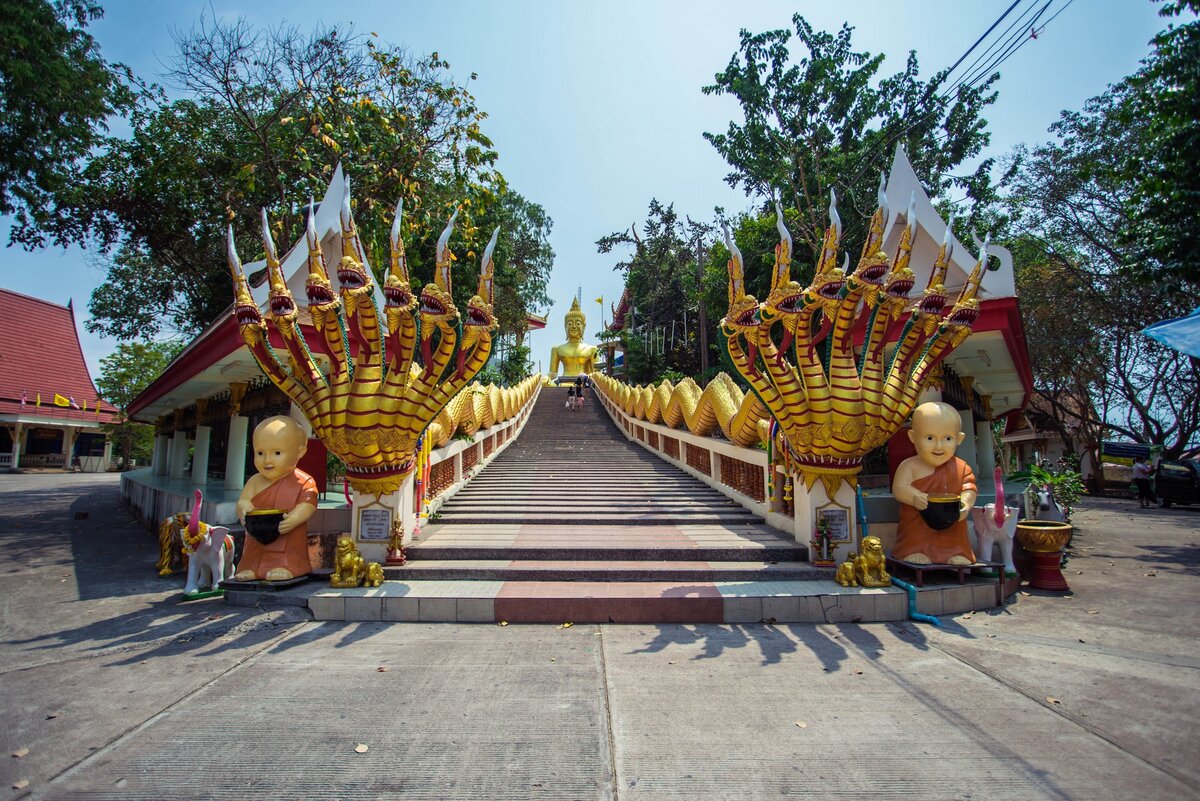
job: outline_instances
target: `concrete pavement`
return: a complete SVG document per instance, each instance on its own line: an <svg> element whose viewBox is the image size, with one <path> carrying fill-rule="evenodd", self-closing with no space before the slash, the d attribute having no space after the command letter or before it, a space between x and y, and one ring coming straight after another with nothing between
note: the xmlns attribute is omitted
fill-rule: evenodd
<svg viewBox="0 0 1200 801"><path fill-rule="evenodd" d="M1192 730L1200 716L1200 626L1197 622L1200 510L1137 510L1131 501L1088 500L1078 514L1075 553L1066 570L1073 595L1021 594L1004 609L947 618L944 631L923 625L511 625L313 623L302 609L237 609L216 601L176 604L183 577L159 580L152 569L158 544L120 509L115 476L0 475L0 695L6 725L0 735L0 798L93 799L395 798L698 799L810 798L1179 799L1200 793L1200 764Z"/></svg>

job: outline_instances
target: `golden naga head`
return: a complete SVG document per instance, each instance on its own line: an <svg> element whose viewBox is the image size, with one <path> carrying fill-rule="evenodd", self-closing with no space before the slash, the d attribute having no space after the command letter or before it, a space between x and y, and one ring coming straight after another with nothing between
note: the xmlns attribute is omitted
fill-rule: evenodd
<svg viewBox="0 0 1200 801"><path fill-rule="evenodd" d="M776 227L780 234L780 242L775 249L775 263L772 273L771 291L763 302L761 311L763 321L769 323L801 312L804 300L804 288L790 277L790 267L792 262L793 240L787 228L782 210L776 201Z"/></svg>
<svg viewBox="0 0 1200 801"><path fill-rule="evenodd" d="M306 242L308 249L308 274L306 279L305 290L309 311L316 326L320 326L329 319L332 312L336 312L341 302L340 297L334 292L315 228L315 205L310 197L306 226Z"/></svg>
<svg viewBox="0 0 1200 801"><path fill-rule="evenodd" d="M948 300L948 296L944 283L953 249L952 227L954 218L953 213L949 219L943 241L938 253L926 288L917 300L912 312L912 320L916 326L920 326L925 334L931 334L938 326Z"/></svg>
<svg viewBox="0 0 1200 801"><path fill-rule="evenodd" d="M909 265L916 226L915 209L915 192L910 200L906 216L906 224L901 236L896 255L879 296L880 302L888 305L892 314L899 314L906 302L915 282L915 276Z"/></svg>
<svg viewBox="0 0 1200 801"><path fill-rule="evenodd" d="M889 210L885 192L886 174L881 173L881 179L877 193L878 205L870 221L868 235L864 243L858 264L850 279L851 284L858 286L864 285L868 289L881 287L889 266L889 258L882 248Z"/></svg>
<svg viewBox="0 0 1200 801"><path fill-rule="evenodd" d="M459 313L452 300L451 269L455 256L449 251L448 242L454 228L459 211L455 209L437 242L434 282L426 284L421 293L419 310L422 322L421 338L427 342L432 335L436 325L448 325L450 321L458 319Z"/></svg>
<svg viewBox="0 0 1200 801"><path fill-rule="evenodd" d="M243 272L242 264L236 250L232 226L230 224L227 230L227 259L234 286L235 302L234 314L244 343L253 348L267 341L267 325L250 292L248 283Z"/></svg>
<svg viewBox="0 0 1200 801"><path fill-rule="evenodd" d="M262 224L261 236L266 257L269 285L269 295L268 306L272 321L282 332L294 332L299 312L297 306L284 278L273 238L270 232L269 221L265 207L261 212Z"/></svg>
<svg viewBox="0 0 1200 801"><path fill-rule="evenodd" d="M820 256L813 280L804 291L804 305L810 307L815 306L825 310L836 306L846 282L845 277L846 269L837 267L837 260L842 230L842 224L836 208L836 193L831 189L831 202L829 207L830 223L826 231ZM848 256L845 265L848 267Z"/></svg>
<svg viewBox="0 0 1200 801"><path fill-rule="evenodd" d="M366 260L353 219L350 204L350 182L347 176L340 216L342 239L342 256L337 267L337 273L342 292L351 298L370 297L373 290L373 280L366 266Z"/></svg>
<svg viewBox="0 0 1200 801"><path fill-rule="evenodd" d="M405 250L401 234L403 206L402 198L397 205L389 237L390 247L390 267L382 289L385 300L385 310L390 319L400 313L411 313L417 306L417 299L411 288Z"/></svg>
<svg viewBox="0 0 1200 801"><path fill-rule="evenodd" d="M741 252L733 241L727 226L722 223L726 246L731 255L727 265L729 276L728 294L729 304L726 316L719 323L727 337L741 336L748 338L762 323L759 303L755 298L745 292L744 263Z"/></svg>
<svg viewBox="0 0 1200 801"><path fill-rule="evenodd" d="M468 301L464 324L464 344L470 344L468 340L478 336L481 331L491 332L499 326L493 313L494 281L494 264L492 257L501 227L497 225L485 249L481 260L480 277L476 294Z"/></svg>
<svg viewBox="0 0 1200 801"><path fill-rule="evenodd" d="M987 251L990 241L990 232L983 242L978 260L950 311L946 316L943 325L953 332L964 329L968 331L978 319L980 306L977 296L981 284L983 271L986 267L988 258Z"/></svg>

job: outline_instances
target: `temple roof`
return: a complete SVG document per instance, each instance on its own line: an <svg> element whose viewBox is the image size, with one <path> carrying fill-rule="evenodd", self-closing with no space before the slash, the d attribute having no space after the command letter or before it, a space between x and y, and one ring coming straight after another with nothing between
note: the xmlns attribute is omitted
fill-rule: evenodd
<svg viewBox="0 0 1200 801"><path fill-rule="evenodd" d="M0 415L7 419L19 417L23 420L45 419L49 422L109 422L117 411L111 405L100 401L82 353L72 305L63 306L0 288L0 318L4 321L3 334L0 338ZM55 395L76 403L80 409L55 405ZM24 392L26 405L20 404ZM41 405L36 404L40 393Z"/></svg>

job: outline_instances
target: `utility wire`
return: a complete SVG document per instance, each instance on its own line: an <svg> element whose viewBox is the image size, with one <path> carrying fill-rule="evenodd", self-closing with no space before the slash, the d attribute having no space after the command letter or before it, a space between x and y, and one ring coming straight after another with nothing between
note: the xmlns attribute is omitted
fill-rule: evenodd
<svg viewBox="0 0 1200 801"><path fill-rule="evenodd" d="M993 44L988 47L967 69L967 77L962 77L940 95L941 99L948 99L951 92L962 91L962 87L975 88L1033 37L1025 35L1053 4L1053 0L1048 0L1028 22L1023 22L1037 6L1033 4L1016 19ZM918 117L891 137L884 143L863 156L862 160L865 164L844 186L849 189L857 181L871 164L880 151L893 145L899 139L920 125L941 114L941 109L932 109ZM980 60L988 58L988 53L994 52L1000 42L1000 50L983 69L974 69ZM1068 1L1036 31L1040 33L1074 0ZM965 59L978 44L978 40L955 63L947 75ZM989 28L989 33L1006 17L1014 6L1010 6ZM949 135L942 133L937 133L935 139L944 139Z"/></svg>

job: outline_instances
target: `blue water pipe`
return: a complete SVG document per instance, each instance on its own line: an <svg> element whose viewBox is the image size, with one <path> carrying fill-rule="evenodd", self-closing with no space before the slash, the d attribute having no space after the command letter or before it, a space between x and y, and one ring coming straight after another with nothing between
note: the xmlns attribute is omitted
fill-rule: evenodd
<svg viewBox="0 0 1200 801"><path fill-rule="evenodd" d="M907 591L908 597L908 612L910 619L929 623L937 627L942 627L942 623L937 617L923 613L917 612L917 591L916 587L891 575L891 583ZM861 532L860 536L864 539L868 536L868 527L862 490L861 486L856 486L857 509Z"/></svg>
<svg viewBox="0 0 1200 801"><path fill-rule="evenodd" d="M917 612L917 591L916 587L891 575L891 582L895 585L907 591L908 597L908 613L910 618L917 621L927 622L937 627L942 627L942 622L935 616Z"/></svg>

